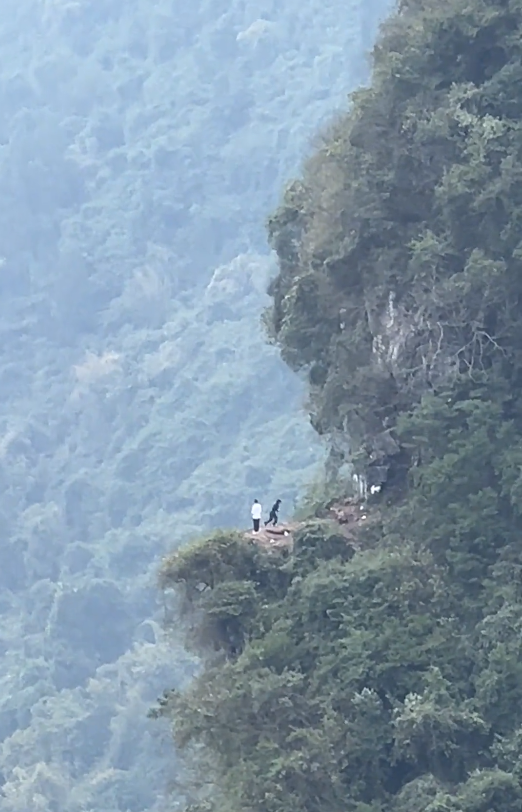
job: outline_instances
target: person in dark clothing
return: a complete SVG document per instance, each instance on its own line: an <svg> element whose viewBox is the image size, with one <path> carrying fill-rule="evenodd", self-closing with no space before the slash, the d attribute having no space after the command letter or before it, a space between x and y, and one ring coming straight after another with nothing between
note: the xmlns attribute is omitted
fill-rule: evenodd
<svg viewBox="0 0 522 812"><path fill-rule="evenodd" d="M265 526L271 523L276 527L278 520L278 514L281 502L279 498L274 504L271 509L269 517L267 521L264 522Z"/></svg>

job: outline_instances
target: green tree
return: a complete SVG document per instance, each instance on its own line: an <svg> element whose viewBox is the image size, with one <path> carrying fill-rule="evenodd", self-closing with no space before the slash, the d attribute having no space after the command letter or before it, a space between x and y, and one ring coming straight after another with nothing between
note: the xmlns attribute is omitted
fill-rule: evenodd
<svg viewBox="0 0 522 812"><path fill-rule="evenodd" d="M279 271L269 286L273 304L264 316L268 334L290 367L308 374L312 425L332 443L331 461L348 460L367 481L384 487L370 494L365 509L375 518L348 543L314 505L314 518L299 527L290 556L250 551L253 570L246 576L241 553L230 570L221 535L204 541L207 559L219 558L220 581L194 598L189 615L204 667L188 691L165 696L158 713L171 717L178 746L215 784L216 794L204 797L207 809L384 812L482 812L522 808L520 688L522 400L522 343L520 249L521 109L519 41L522 34L522 6L518 0L445 0L435 5L417 0L405 0L385 24L374 51L372 83L352 95L350 111L333 122L267 224ZM216 653L198 634L213 613L235 612L246 601L241 647ZM184 553L190 581L197 578L198 544ZM163 571L171 588L180 589L180 573L167 564Z"/></svg>

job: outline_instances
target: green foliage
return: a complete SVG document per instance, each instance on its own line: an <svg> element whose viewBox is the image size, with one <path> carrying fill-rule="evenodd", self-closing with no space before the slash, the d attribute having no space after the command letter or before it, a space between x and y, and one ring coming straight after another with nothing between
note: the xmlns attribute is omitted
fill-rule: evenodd
<svg viewBox="0 0 522 812"><path fill-rule="evenodd" d="M262 223L280 187L297 167L315 129L344 101L348 89L367 75L362 54L369 47L384 0L285 3L200 0L189 3L160 0L4 0L0 22L0 334L0 582L1 588L0 805L5 812L158 812L168 780L177 778L179 762L145 718L145 710L163 684L182 685L196 666L176 636L171 652L164 644L153 585L158 558L190 536L246 523L252 498L281 499L287 516L323 453L301 407L302 388L264 341L258 318L268 303L266 287L273 270Z"/></svg>
<svg viewBox="0 0 522 812"><path fill-rule="evenodd" d="M238 578L244 579L253 574L255 555L255 548L246 544L243 534L238 532L232 533L221 532L192 543L189 547L183 547L164 562L161 573L161 582L164 587L169 583L184 582L188 587L197 588L201 581L204 586L212 588L225 581Z"/></svg>
<svg viewBox="0 0 522 812"><path fill-rule="evenodd" d="M211 605L224 615L246 607L242 647L213 658L188 688L163 703L181 753L201 772L209 769L216 788L208 809L218 811L366 812L509 812L522 808L521 534L522 454L522 345L520 249L521 104L519 43L522 32L522 6L518 0L445 0L436 4L405 0L386 24L375 49L372 85L353 94L350 112L334 122L268 222L269 236L278 256L279 273L271 282L272 307L266 318L268 332L291 368L308 372L312 423L319 433L330 435L333 458L350 460L369 478L384 468L384 489L367 501L368 512L376 507L377 523L371 533L358 532L353 545L323 516L330 494L308 499L310 520L299 527L290 559L271 558L282 575L277 590L245 572L238 555L236 576L227 571L224 592L218 583Z"/></svg>
<svg viewBox="0 0 522 812"><path fill-rule="evenodd" d="M279 274L270 287L273 299L270 329L289 364L309 370L314 424L321 433L347 429L355 447L368 451L363 467L380 454L378 434L395 426L398 415L414 408L428 387L438 389L463 374L478 382L496 369L508 380L519 380L522 337L517 306L520 296L519 222L520 128L517 111L517 35L521 12L517 4L446 0L430 10L420 3L408 3L387 22L374 53L373 86L354 94L350 112L324 133L322 146L307 162L302 181L291 187L269 222L269 234L279 258Z"/></svg>
<svg viewBox="0 0 522 812"><path fill-rule="evenodd" d="M303 520L325 517L328 509L334 502L345 497L353 494L353 484L351 480L340 477L336 477L333 481L327 478L324 471L321 476L316 478L306 489L298 504L294 514L296 519Z"/></svg>
<svg viewBox="0 0 522 812"><path fill-rule="evenodd" d="M517 416L512 395L503 395L501 380L497 386L474 386L469 393L469 382L464 380L464 387L456 386L437 395L425 395L412 415L399 421L398 434L417 462L411 471L411 495L403 510L398 513L397 521L409 523L412 532L426 541L438 561L447 563L455 577L455 589L461 592L459 599L479 599L489 569L510 544L516 544L521 529L517 497L508 483L514 479L513 462L519 458L521 443L515 419L508 419L508 415Z"/></svg>
<svg viewBox="0 0 522 812"><path fill-rule="evenodd" d="M193 622L188 623L187 644L201 656L207 654L209 647L215 651L222 650L229 654L236 654L243 650L246 641L251 638L257 625L262 621L259 616L262 600L267 597L281 596L288 584L290 577L279 565L279 561L287 557L287 550L271 550L267 552L247 540L243 534L231 532L217 532L208 537L195 541L165 559L160 572L160 585L167 590L177 589L183 596L181 603L177 602L175 611L195 616Z"/></svg>
<svg viewBox="0 0 522 812"><path fill-rule="evenodd" d="M421 540L416 544L386 536L377 548L353 553L346 539L328 521L305 523L296 533L291 559L258 549L243 538L244 553L237 551L238 538L220 536L186 547L180 569L170 567L171 579L196 583L199 571L208 571L204 560L213 560L214 586L196 593L189 614L206 666L184 691L169 692L160 703L160 714L173 720L175 741L196 772L193 787L216 783L209 809L337 809L341 801L350 808L410 812L415 798L426 798L426 810L515 809L522 794L520 744L520 596L515 597L516 577L507 582L501 560L491 567L482 584L482 617L478 620L472 585L467 595L463 574L437 558ZM222 627L203 635L209 621L228 624L228 639ZM509 559L522 565L517 543L509 547ZM257 563L246 579L245 559ZM213 653L217 646L223 652L217 661Z"/></svg>
<svg viewBox="0 0 522 812"><path fill-rule="evenodd" d="M324 521L307 522L294 533L294 558L299 570L314 569L318 561L325 560L339 559L345 561L353 556L354 550L335 522Z"/></svg>
<svg viewBox="0 0 522 812"><path fill-rule="evenodd" d="M186 691L167 696L161 712L174 718L176 743L207 771L210 759L218 790L213 808L262 808L263 804L318 809L321 803L333 809L343 798L354 804L382 805L405 794L409 783L431 775L437 782L436 798L444 796L444 787L458 782L468 794L473 791L474 771L482 765L494 740L492 729L500 732L501 716L480 699L485 696L479 680L477 692L470 686L480 662L484 680L493 678L493 662L484 663L482 649L472 641L485 639L481 628L465 631L470 617L464 605L458 614L452 608L451 587L456 577L437 565L432 555L409 546L348 554L348 543L325 522L304 525L295 537L295 552L290 561L261 551L250 553L252 545L243 539L245 554L237 553L237 539L218 536L205 542L206 556L219 576L214 587L199 594L198 607L207 617L237 621L247 632L225 662L209 665ZM184 563L171 577L191 582L208 569L202 558L201 541L181 553ZM283 573L277 589L258 573L267 560ZM250 581L245 581L245 558L259 561ZM198 639L201 646L217 646L220 634ZM200 633L207 622L194 613Z"/></svg>
<svg viewBox="0 0 522 812"><path fill-rule="evenodd" d="M454 781L462 781L476 760L477 749L486 744L489 731L487 725L481 717L463 702L460 707L449 693L450 683L441 677L439 669L435 669L426 677L426 687L422 695L408 694L402 707L396 711L394 720L395 746L398 757L422 765L427 772L443 780L451 776Z"/></svg>

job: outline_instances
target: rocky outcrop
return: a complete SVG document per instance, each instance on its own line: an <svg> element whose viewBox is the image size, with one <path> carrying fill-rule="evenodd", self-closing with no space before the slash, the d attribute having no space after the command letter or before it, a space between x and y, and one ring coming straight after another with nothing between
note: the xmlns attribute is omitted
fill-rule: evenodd
<svg viewBox="0 0 522 812"><path fill-rule="evenodd" d="M338 525L337 530L348 541L353 542L358 528L369 521L370 515L368 506L355 498L333 503L328 509L325 518ZM295 522L281 523L277 526L263 527L256 533L252 531L245 531L243 538L265 550L271 550L278 551L285 550L289 552L293 551L295 535L309 523L307 521Z"/></svg>

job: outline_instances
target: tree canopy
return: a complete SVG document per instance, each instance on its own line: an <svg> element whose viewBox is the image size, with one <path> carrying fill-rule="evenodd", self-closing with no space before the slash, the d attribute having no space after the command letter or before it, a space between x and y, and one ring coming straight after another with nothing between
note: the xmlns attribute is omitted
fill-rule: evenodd
<svg viewBox="0 0 522 812"><path fill-rule="evenodd" d="M264 220L286 178L295 171L315 130L345 101L347 91L368 75L363 53L370 45L385 0L280 1L270 0L4 0L0 17L0 387L0 685L0 807L7 812L155 812L163 808L167 769L176 772L178 763L145 712L166 681L181 685L194 669L194 659L175 644L169 649L161 629L164 608L154 589L158 558L188 536L245 521L251 498L280 498L288 511L322 459L322 449L302 407L303 387L265 343L259 316L269 302L265 284L274 271L264 235Z"/></svg>
<svg viewBox="0 0 522 812"><path fill-rule="evenodd" d="M349 433L355 451L364 451L366 460L385 455L378 439L430 389L435 391L461 376L473 383L498 376L516 391L520 381L519 356L522 338L520 316L520 101L518 88L520 8L517 2L493 3L446 0L431 7L419 2L403 3L399 13L388 19L374 53L372 86L354 93L350 113L333 124L323 137L324 143L306 164L302 178L290 186L280 207L269 220L269 233L281 267L271 287L273 306L268 323L289 365L308 370L314 421L319 433Z"/></svg>
<svg viewBox="0 0 522 812"><path fill-rule="evenodd" d="M164 564L166 585L184 589L192 645L205 657L205 669L186 691L166 693L158 712L173 717L175 741L194 766L191 801L196 809L337 812L340 808L360 812L511 812L522 807L521 533L522 529L522 361L520 193L522 173L521 74L522 3L518 0L405 0L384 25L373 54L372 84L354 93L350 109L323 133L320 143L268 222L270 241L278 256L279 272L270 287L272 305L265 317L269 334L292 369L307 371L313 425L329 439L338 461L349 459L368 482L378 481L383 489L368 499L369 525L359 532L356 555L348 555L330 542L336 529L319 517L303 524L290 557L242 546L236 537L209 537Z"/></svg>

